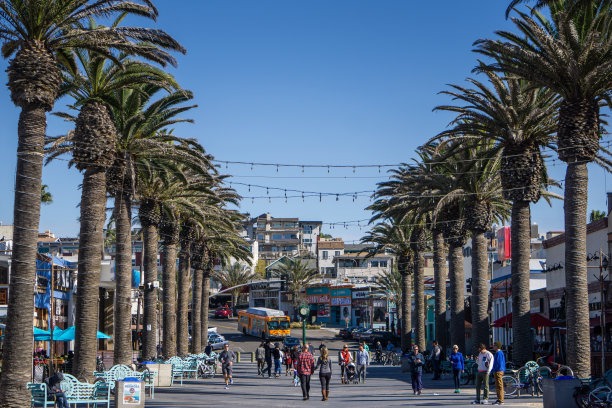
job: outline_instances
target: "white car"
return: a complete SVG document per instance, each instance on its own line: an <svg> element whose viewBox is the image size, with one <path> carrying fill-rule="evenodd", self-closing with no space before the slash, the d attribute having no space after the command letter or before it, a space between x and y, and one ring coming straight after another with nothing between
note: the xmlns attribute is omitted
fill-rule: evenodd
<svg viewBox="0 0 612 408"><path fill-rule="evenodd" d="M225 344L229 344L229 342L221 335L215 332L211 333L209 333L208 337L208 341L212 343L213 350L217 350L222 349Z"/></svg>

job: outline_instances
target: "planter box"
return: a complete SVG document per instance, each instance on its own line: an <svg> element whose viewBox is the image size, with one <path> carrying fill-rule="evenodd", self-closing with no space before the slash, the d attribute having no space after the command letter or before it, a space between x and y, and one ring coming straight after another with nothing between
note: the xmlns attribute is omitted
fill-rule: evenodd
<svg viewBox="0 0 612 408"><path fill-rule="evenodd" d="M543 378L543 408L574 408L576 405L573 395L576 388L580 387L581 383L579 379L565 379L555 380L547 378Z"/></svg>

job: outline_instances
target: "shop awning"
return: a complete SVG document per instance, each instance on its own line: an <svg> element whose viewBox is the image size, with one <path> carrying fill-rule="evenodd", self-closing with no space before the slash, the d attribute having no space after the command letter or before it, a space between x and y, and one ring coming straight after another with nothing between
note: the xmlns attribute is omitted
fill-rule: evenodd
<svg viewBox="0 0 612 408"><path fill-rule="evenodd" d="M556 325L556 323L537 313L531 313L530 316L531 323L531 327L552 327ZM506 327L506 323L510 329L512 326L512 313L510 313L498 319L493 322L492 327Z"/></svg>

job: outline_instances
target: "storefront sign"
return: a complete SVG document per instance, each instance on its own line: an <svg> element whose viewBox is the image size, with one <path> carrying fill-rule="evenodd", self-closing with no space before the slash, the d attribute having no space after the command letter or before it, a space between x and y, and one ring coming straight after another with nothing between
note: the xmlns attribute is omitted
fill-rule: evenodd
<svg viewBox="0 0 612 408"><path fill-rule="evenodd" d="M312 287L306 288L306 294L309 295L329 295L331 289L327 286L321 286L319 287Z"/></svg>
<svg viewBox="0 0 612 408"><path fill-rule="evenodd" d="M351 289L349 288L332 288L331 291L331 296L334 297L350 297L351 295Z"/></svg>
<svg viewBox="0 0 612 408"><path fill-rule="evenodd" d="M351 298L349 297L332 297L331 300L331 305L334 306L347 305L351 305Z"/></svg>
<svg viewBox="0 0 612 408"><path fill-rule="evenodd" d="M330 303L330 296L328 295L307 295L306 297L308 304L326 303Z"/></svg>
<svg viewBox="0 0 612 408"><path fill-rule="evenodd" d="M370 292L366 290L364 291L353 291L352 294L352 298L355 299L363 299L369 296Z"/></svg>
<svg viewBox="0 0 612 408"><path fill-rule="evenodd" d="M373 307L387 308L386 307L386 300L374 300L373 303Z"/></svg>

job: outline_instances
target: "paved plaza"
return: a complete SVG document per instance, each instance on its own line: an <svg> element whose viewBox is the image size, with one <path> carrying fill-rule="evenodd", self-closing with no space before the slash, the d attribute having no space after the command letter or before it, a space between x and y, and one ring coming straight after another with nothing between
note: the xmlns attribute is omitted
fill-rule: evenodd
<svg viewBox="0 0 612 408"><path fill-rule="evenodd" d="M256 366L252 363L238 363L234 370L235 381L229 390L225 390L222 376L218 375L211 379L186 381L182 387L178 385L171 388L156 388L155 399L147 401L146 407L182 407L186 408L210 406L246 407L297 407L301 406L358 407L391 407L395 406L450 407L469 407L474 397L474 386L469 386L464 388L461 394L454 394L452 389L452 379L447 377L440 381L430 381L431 374L425 375L423 395L414 396L410 387L409 375L401 373L400 367L380 366L369 366L367 383L358 385L341 385L339 378L339 370L336 364L330 388L330 399L326 402L321 401L320 385L317 373L312 377L311 388L311 400L302 401L301 388L293 386L292 378L285 376L275 379L261 378L256 375ZM542 398L519 397L506 400L505 407L542 407ZM491 397L490 402L496 399Z"/></svg>

